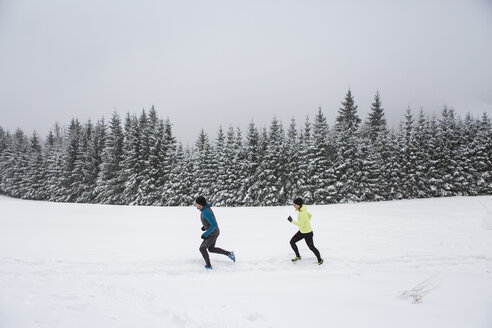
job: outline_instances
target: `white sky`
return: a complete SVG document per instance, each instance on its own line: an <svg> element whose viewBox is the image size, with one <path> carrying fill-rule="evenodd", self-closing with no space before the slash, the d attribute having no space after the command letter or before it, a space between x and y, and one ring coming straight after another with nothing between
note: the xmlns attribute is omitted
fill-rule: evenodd
<svg viewBox="0 0 492 328"><path fill-rule="evenodd" d="M115 109L123 116L128 112L137 113L154 105L163 119L168 116L174 124L174 134L184 143L193 143L202 127L213 141L220 124L227 128L230 124L244 128L253 119L259 127L267 126L275 115L286 123L294 116L300 127L307 114L312 118L320 104L332 125L348 88L352 88L361 118L366 118L376 90L380 91L388 120L395 125L409 106L416 112L422 107L427 114L439 113L444 105L452 106L460 115L470 112L477 116L484 112L492 113L492 0L377 0L373 1L313 0L212 0L152 1L0 0L0 126L11 131L20 126L29 135L34 129L44 137L56 121L67 125L72 117L96 120L103 116L108 120Z"/></svg>

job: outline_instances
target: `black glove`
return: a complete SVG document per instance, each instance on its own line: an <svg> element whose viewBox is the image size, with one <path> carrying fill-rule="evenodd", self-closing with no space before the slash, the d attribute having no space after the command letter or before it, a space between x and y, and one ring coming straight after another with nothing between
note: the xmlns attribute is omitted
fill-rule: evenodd
<svg viewBox="0 0 492 328"><path fill-rule="evenodd" d="M293 218L292 220L291 216L290 216L286 219L290 222L292 222Z"/></svg>
<svg viewBox="0 0 492 328"><path fill-rule="evenodd" d="M202 231L206 231L207 230L203 225L201 228Z"/></svg>
<svg viewBox="0 0 492 328"><path fill-rule="evenodd" d="M203 234L202 233L201 238L205 240L206 239L208 238Z"/></svg>

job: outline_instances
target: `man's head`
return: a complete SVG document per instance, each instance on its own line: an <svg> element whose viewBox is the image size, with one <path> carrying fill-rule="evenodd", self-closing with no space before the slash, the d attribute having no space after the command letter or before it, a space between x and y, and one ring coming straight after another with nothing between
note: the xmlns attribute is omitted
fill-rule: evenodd
<svg viewBox="0 0 492 328"><path fill-rule="evenodd" d="M203 196L199 196L195 201L195 205L199 210L203 209L203 208L206 204L206 200Z"/></svg>

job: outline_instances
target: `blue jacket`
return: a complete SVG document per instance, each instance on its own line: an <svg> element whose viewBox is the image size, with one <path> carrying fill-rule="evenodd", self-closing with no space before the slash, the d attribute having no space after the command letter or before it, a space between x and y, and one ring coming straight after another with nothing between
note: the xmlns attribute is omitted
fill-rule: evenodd
<svg viewBox="0 0 492 328"><path fill-rule="evenodd" d="M215 235L219 236L220 232L215 216L211 208L211 204L208 203L202 208L201 213L201 219L203 226L206 230L203 235L208 238L211 235Z"/></svg>

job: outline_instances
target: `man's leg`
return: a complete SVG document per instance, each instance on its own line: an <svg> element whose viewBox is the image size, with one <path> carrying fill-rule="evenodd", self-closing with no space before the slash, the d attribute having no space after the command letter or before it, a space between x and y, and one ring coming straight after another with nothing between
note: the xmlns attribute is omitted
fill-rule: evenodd
<svg viewBox="0 0 492 328"><path fill-rule="evenodd" d="M207 237L201 244L199 249L204 259L207 266L211 266L210 259L207 249L210 247L210 241Z"/></svg>
<svg viewBox="0 0 492 328"><path fill-rule="evenodd" d="M209 249L208 247L209 252L214 253L222 254L228 256L230 252L220 248L216 247L215 248L216 241L218 237L217 235L217 237L213 237L214 239L210 246L209 245ZM210 236L209 238L211 238Z"/></svg>

